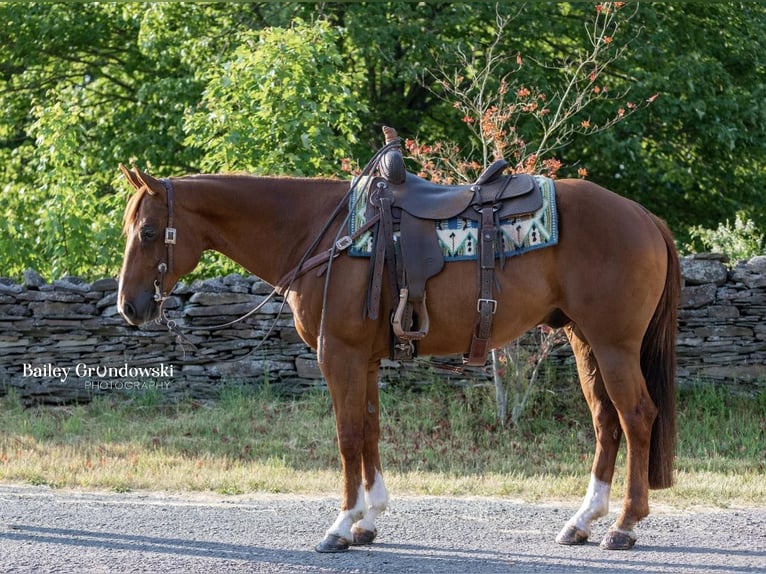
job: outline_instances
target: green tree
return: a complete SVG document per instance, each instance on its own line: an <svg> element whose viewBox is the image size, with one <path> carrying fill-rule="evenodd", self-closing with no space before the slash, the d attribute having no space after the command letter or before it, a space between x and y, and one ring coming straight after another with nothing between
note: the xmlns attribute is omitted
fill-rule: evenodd
<svg viewBox="0 0 766 574"><path fill-rule="evenodd" d="M642 30L640 40L631 47L628 57L616 63L615 81L628 77L633 84L630 95L636 102L659 92L659 97L646 112L635 116L599 136L575 141L564 155L564 162L571 163L581 158L589 163L593 177L607 186L642 203L669 221L679 239L687 240L690 226L713 227L741 212L762 229L766 229L766 194L761 183L766 172L766 71L763 39L766 35L766 7L755 3L725 3L705 5L694 3L643 3L634 23Z"/></svg>
<svg viewBox="0 0 766 574"><path fill-rule="evenodd" d="M297 19L289 28L268 28L258 32L242 34L239 45L229 59L216 68L207 70L205 90L198 110L186 118L187 146L200 150L202 168L207 171L223 171L244 170L262 174L331 175L341 172L341 161L351 155L360 126L360 117L367 109L357 96L359 84L354 74L344 69L344 62L337 48L341 31L320 20L311 26Z"/></svg>
<svg viewBox="0 0 766 574"><path fill-rule="evenodd" d="M31 265L50 278L69 273L93 276L116 273L121 261L120 219L126 191L115 165L132 161L160 175L227 169L311 175L337 173L344 154L363 163L380 143L380 124L391 124L403 136L425 141L450 141L469 151L472 134L450 102L439 96L439 71L460 74L465 62L485 52L495 39L497 15L512 19L512 29L498 46L497 81L516 68L517 54L525 61L517 79L534 93L548 93L589 42L583 31L596 20L593 3L420 3L398 2L352 3L135 3L1 2L0 115L0 274L15 276ZM740 213L760 229L766 228L766 192L760 184L766 152L763 39L766 35L766 8L758 3L703 4L691 3L628 3L624 9L635 13L620 34L633 40L605 74L599 86L638 104L659 93L652 106L599 134L573 138L559 153L562 177L586 166L592 179L642 203L668 220L682 242L693 225L711 229ZM589 122L602 126L616 111L607 106L589 108ZM526 141L534 141L534 123L520 127Z"/></svg>
<svg viewBox="0 0 766 574"><path fill-rule="evenodd" d="M0 268L3 274L18 275L25 267L34 267L50 278L72 273L95 277L117 271L122 245L119 222L125 199L118 191L116 163L140 156L145 163L161 167L191 163L181 144L181 115L188 97L194 99L193 79L178 61L162 63L141 50L136 40L141 28L141 14L136 5L55 3L47 4L8 3L0 5L0 15L6 24L0 34L4 52L0 82L0 104L7 113L0 125L0 169L6 182L0 202L3 228L0 234Z"/></svg>
<svg viewBox="0 0 766 574"><path fill-rule="evenodd" d="M208 104L223 110L228 103L203 99L203 91L227 61L244 65L256 34L250 28L263 26L265 16L260 10L244 10L236 5L164 4L56 4L7 3L0 5L0 15L7 24L0 33L0 41L5 48L0 68L0 104L6 112L0 122L0 171L5 182L0 200L0 274L18 277L24 269L31 266L50 278L71 274L95 277L118 272L123 244L119 231L126 190L115 169L118 162L133 162L163 175L201 171L205 166L221 168L219 149L201 146L207 132L187 133L193 117ZM308 69L313 57L322 64L313 74L303 74L302 84L291 86L292 98L283 112L277 104L284 92L271 91L273 126L257 125L242 137L264 145L241 150L255 160L269 145L270 163L260 163L260 170L330 174L339 170L339 156L347 154L362 103L352 97L350 76L344 75L334 42L339 41L339 32L321 23L316 29L303 25L299 31L314 34L307 46L298 46L298 28L284 35L303 56L302 65ZM225 165L238 169L256 168L252 161ZM285 125L299 109L305 116L290 126ZM279 139L255 140L256 133L271 134ZM227 92L229 103L248 94ZM326 121L326 114L334 114L341 104L333 124ZM258 86L242 75L254 94ZM279 46L273 44L271 54L277 57ZM281 74L298 73L284 66ZM305 129L299 135L292 130L297 125ZM264 59L261 71L270 64Z"/></svg>
<svg viewBox="0 0 766 574"><path fill-rule="evenodd" d="M627 3L622 9L632 15L620 33L631 41L605 73L600 87L636 106L658 95L648 109L597 135L577 136L558 154L563 164L559 176L574 175L579 167L586 167L592 179L641 203L668 220L682 244L693 224L712 227L742 211L761 229L766 228L766 192L760 184L764 174L766 110L763 39L766 35L766 7L760 4L733 2L707 5L688 3ZM517 53L527 62L518 79L538 93L551 93L567 70L566 63L588 48L583 30L594 22L594 3L530 3L522 6L504 3L423 3L404 6L400 3L384 2L366 6L347 5L336 15L350 29L349 60L365 73L372 120L391 122L402 135L426 142L448 141L467 151L471 146L471 135L450 103L435 97L439 68L464 73L462 55L480 55L493 44L496 13L513 18L513 30L496 49L506 57L498 66L498 79L513 70ZM592 108L591 124L603 125L617 110L613 107ZM524 139L533 142L536 133L527 130ZM366 28L360 24L365 20L373 24Z"/></svg>

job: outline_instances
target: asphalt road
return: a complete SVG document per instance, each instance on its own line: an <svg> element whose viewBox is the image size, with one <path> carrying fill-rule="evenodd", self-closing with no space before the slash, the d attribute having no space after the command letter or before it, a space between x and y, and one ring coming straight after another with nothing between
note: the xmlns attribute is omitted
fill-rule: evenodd
<svg viewBox="0 0 766 574"><path fill-rule="evenodd" d="M552 542L558 530L576 505L527 504L490 498L393 497L390 510L378 519L379 536L374 545L332 555L314 553L313 548L337 514L337 498L251 495L238 497L141 493L118 494L52 490L45 487L0 486L0 572L206 572L295 572L426 573L430 572L479 573L581 572L660 573L766 573L766 509L687 510L657 509L640 525L638 545L629 552L609 552L598 549L598 541L614 518L613 514L594 525L594 542L580 547L563 547Z"/></svg>

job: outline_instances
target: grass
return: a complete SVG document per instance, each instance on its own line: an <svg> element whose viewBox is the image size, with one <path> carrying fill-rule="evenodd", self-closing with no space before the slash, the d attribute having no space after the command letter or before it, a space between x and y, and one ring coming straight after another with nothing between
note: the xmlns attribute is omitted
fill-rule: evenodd
<svg viewBox="0 0 766 574"><path fill-rule="evenodd" d="M339 494L341 475L331 404L327 394L319 391L297 398L276 397L267 387L257 392L230 385L215 403L189 401L165 406L157 394L136 395L130 400L100 398L87 405L24 408L13 394L2 399L3 416L0 423L0 481L112 490L211 491L226 494L254 493ZM495 425L493 391L483 387L457 388L436 384L421 391L387 388L381 394L381 452L387 484L397 494L466 495L499 496L535 501L581 498L585 489L592 460L594 436L587 407L573 381L556 391L537 389L520 423L512 428ZM744 394L713 386L699 386L679 392L679 443L677 461L677 485L672 489L652 493L651 502L682 506L761 506L766 504L766 420L766 389ZM621 497L625 456L622 449L613 493Z"/></svg>

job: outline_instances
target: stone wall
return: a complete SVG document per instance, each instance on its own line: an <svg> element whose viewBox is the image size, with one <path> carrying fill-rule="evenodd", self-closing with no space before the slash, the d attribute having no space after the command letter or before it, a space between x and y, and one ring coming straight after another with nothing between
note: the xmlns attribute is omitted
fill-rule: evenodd
<svg viewBox="0 0 766 574"><path fill-rule="evenodd" d="M184 337L180 340L164 326L130 327L116 310L117 281L108 278L90 284L72 276L48 283L33 271L27 271L21 284L0 277L0 394L13 387L25 401L59 404L86 400L99 393L160 392L166 401L188 396L202 400L216 395L222 382L267 382L274 389L294 393L323 384L314 352L299 340L289 309L278 300L269 300L259 312L236 324L216 329L211 328L240 317L266 298L271 288L254 277L229 276L177 286L166 305L168 318L177 322ZM679 316L678 372L681 380L711 379L720 382L766 379L766 255L729 267L722 256L700 254L682 259L682 266L685 283ZM427 366L419 362L401 365L386 363L382 376L418 382L432 379ZM490 380L485 370L473 369L467 375L481 383Z"/></svg>
<svg viewBox="0 0 766 574"><path fill-rule="evenodd" d="M699 254L682 259L683 291L679 314L678 357L678 373L681 380L709 379L725 382L766 380L766 256L760 256L727 267L725 256L713 254Z"/></svg>
<svg viewBox="0 0 766 574"><path fill-rule="evenodd" d="M177 286L165 306L168 319L178 323L180 338L165 326L151 324L140 328L129 326L116 310L117 281L106 279L89 284L75 277L67 277L49 284L33 271L27 271L22 285L0 278L0 380L5 390L13 386L26 402L61 403L87 400L95 394L113 392L159 391L164 399L172 400L186 396L203 399L216 396L221 382L266 381L275 387L297 392L322 382L315 355L299 338L293 325L290 309L279 301L268 301L258 313L238 323L217 329L210 328L237 319L266 298L272 289L256 278L235 275Z"/></svg>

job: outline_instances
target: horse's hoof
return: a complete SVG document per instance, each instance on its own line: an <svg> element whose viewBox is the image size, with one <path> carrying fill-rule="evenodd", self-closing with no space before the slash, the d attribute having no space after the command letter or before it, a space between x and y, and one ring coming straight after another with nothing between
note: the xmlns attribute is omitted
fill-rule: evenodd
<svg viewBox="0 0 766 574"><path fill-rule="evenodd" d="M556 543L563 545L581 545L587 542L590 534L582 530L573 525L566 525L561 531L556 538Z"/></svg>
<svg viewBox="0 0 766 574"><path fill-rule="evenodd" d="M323 540L315 547L315 550L320 553L337 553L349 551L350 544L349 540L341 536L333 534L327 534Z"/></svg>
<svg viewBox="0 0 766 574"><path fill-rule="evenodd" d="M357 546L369 545L374 541L377 535L377 529L369 530L361 528L354 527L352 530L353 538L352 545Z"/></svg>
<svg viewBox="0 0 766 574"><path fill-rule="evenodd" d="M621 530L612 526L604 537L600 545L601 549L612 550L629 550L635 545L636 537L634 533L629 531Z"/></svg>

